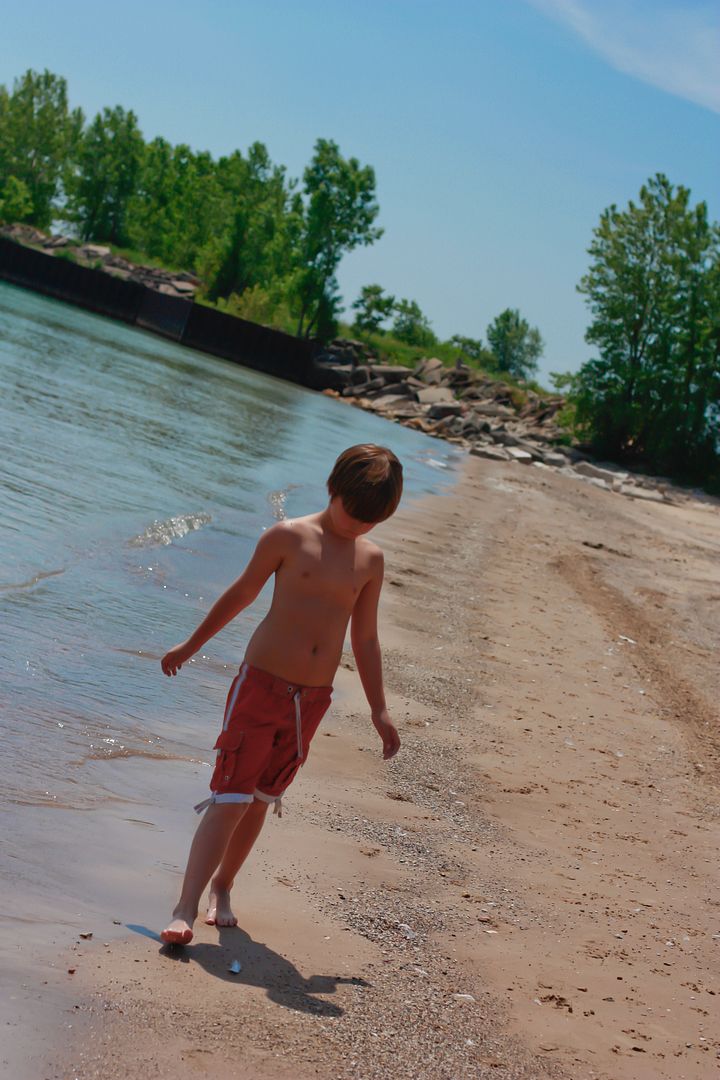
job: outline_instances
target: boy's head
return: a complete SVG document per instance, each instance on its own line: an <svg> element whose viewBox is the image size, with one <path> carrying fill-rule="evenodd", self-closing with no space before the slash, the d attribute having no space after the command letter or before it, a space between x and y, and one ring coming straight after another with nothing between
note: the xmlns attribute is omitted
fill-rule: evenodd
<svg viewBox="0 0 720 1080"><path fill-rule="evenodd" d="M385 520L393 514L400 501L403 485L403 471L401 463L391 450L374 444L360 444L346 449L338 458L328 479L328 490L331 500L338 498L347 514L357 521L373 525Z"/></svg>

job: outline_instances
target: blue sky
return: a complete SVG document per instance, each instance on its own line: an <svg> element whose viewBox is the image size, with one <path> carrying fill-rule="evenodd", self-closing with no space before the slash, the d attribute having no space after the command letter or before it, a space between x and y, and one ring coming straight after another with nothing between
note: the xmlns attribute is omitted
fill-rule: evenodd
<svg viewBox="0 0 720 1080"><path fill-rule="evenodd" d="M720 5L658 0L422 0L266 0L145 1L106 6L84 0L24 0L3 12L0 82L7 84L28 67L47 68L68 78L71 101L91 115L104 105L121 104L137 112L146 139L159 134L220 155L260 139L292 175L300 176L318 136L336 139L344 153L376 167L383 239L345 258L339 275L344 298L351 303L364 283L378 282L395 295L417 300L442 338L457 333L484 338L487 323L506 306L517 307L542 332L547 348L540 372L574 369L592 353L583 341L587 312L574 287L587 267L586 248L602 208L634 197L645 179L660 170L708 202L713 218L720 217Z"/></svg>

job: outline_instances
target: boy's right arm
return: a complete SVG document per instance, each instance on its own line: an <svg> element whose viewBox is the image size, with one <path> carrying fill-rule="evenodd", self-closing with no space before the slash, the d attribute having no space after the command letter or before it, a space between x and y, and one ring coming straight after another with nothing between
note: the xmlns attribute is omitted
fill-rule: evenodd
<svg viewBox="0 0 720 1080"><path fill-rule="evenodd" d="M161 660L162 671L168 676L176 675L183 663L187 662L200 648L243 610L253 602L269 578L280 566L287 551L288 541L291 535L291 528L288 522L280 522L267 530L260 539L248 565L242 574L218 599L192 635L184 642L170 649Z"/></svg>

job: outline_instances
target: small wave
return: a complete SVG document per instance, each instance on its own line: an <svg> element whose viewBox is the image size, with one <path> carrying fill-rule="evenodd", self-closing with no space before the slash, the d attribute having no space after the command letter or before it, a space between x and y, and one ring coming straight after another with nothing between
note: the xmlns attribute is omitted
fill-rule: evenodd
<svg viewBox="0 0 720 1080"><path fill-rule="evenodd" d="M267 499L272 509L273 515L278 521L286 519L285 505L288 495L297 485L291 484L285 488L268 493Z"/></svg>
<svg viewBox="0 0 720 1080"><path fill-rule="evenodd" d="M155 521L140 534L136 536L129 541L130 546L139 547L150 547L168 545L174 540L181 539L190 532L201 528L212 520L211 515L206 513L194 513L170 518L164 521Z"/></svg>
<svg viewBox="0 0 720 1080"><path fill-rule="evenodd" d="M9 591L30 589L46 579L55 576L63 574L66 570L63 568L54 570L39 572L25 581L16 583L0 584L0 591Z"/></svg>

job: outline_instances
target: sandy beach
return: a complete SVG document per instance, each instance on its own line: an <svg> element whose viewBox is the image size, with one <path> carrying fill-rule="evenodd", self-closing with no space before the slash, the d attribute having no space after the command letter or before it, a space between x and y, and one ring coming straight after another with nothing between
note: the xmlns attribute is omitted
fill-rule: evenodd
<svg viewBox="0 0 720 1080"><path fill-rule="evenodd" d="M11 970L2 1058L12 1080L195 1078L457 1080L476 1077L592 1080L694 1080L717 1075L720 1059L720 911L717 853L720 840L720 747L717 643L720 630L720 510L715 503L638 503L545 469L470 459L453 489L408 506L377 532L388 563L381 628L389 702L404 741L396 762L383 764L349 652L338 675L336 700L279 820L271 819L235 890L239 928L218 931L199 922L192 947L169 951L152 937L173 901L194 821L188 803L210 772L186 761L162 767L132 758L112 765L130 770L137 789L151 781L169 793L167 809L137 826L136 863L107 880L107 910L65 912L44 950L46 965L19 948ZM144 916L120 898L153 896Z"/></svg>

